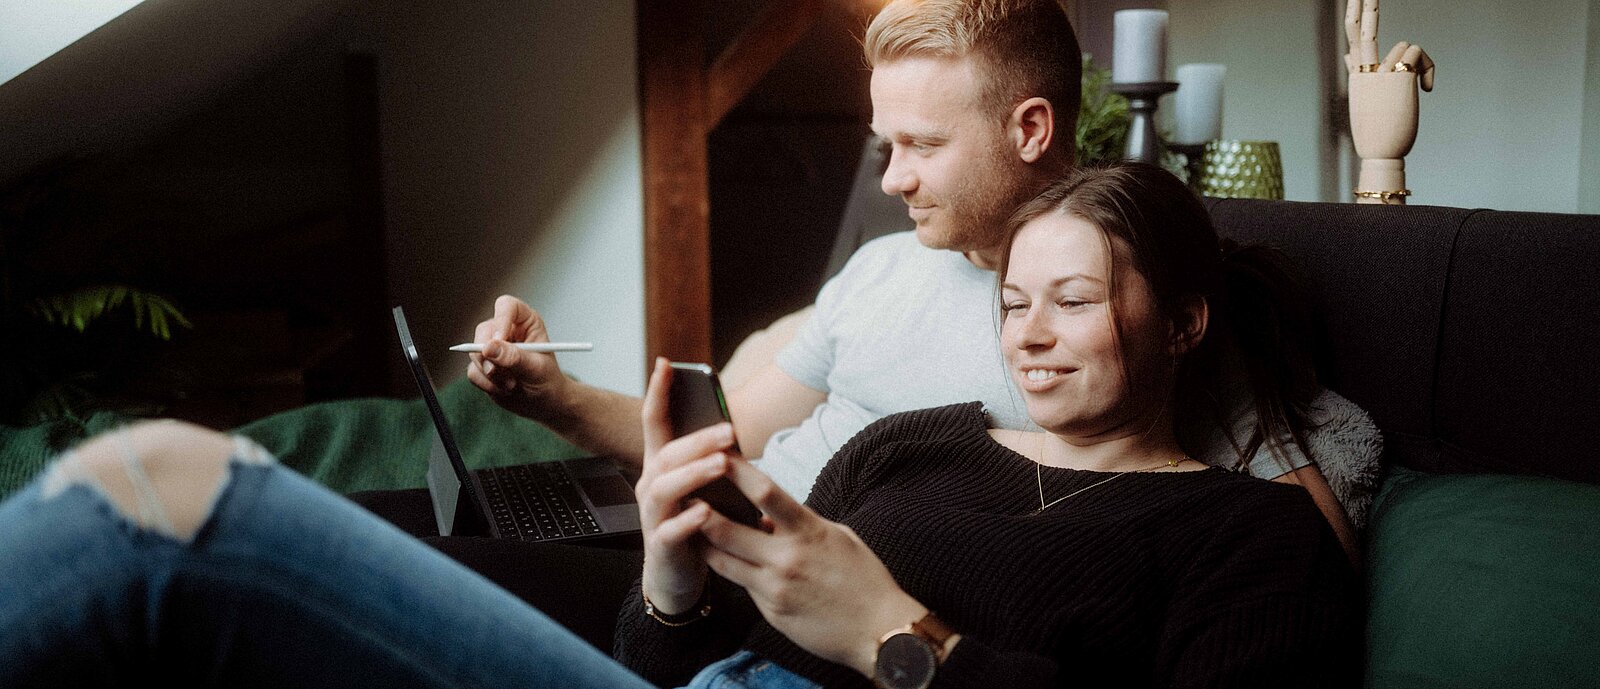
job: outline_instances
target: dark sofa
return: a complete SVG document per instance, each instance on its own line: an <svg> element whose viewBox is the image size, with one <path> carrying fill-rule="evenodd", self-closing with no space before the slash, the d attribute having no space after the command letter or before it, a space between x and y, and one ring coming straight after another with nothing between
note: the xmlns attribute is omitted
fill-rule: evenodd
<svg viewBox="0 0 1600 689"><path fill-rule="evenodd" d="M1592 351L1600 333L1600 216L1458 209L1209 199L1209 207L1221 233L1242 241L1265 242L1282 248L1304 272L1326 324L1326 383L1366 409L1384 434L1386 475L1366 535L1368 610L1368 687L1489 687L1600 686L1600 489L1600 355Z"/></svg>

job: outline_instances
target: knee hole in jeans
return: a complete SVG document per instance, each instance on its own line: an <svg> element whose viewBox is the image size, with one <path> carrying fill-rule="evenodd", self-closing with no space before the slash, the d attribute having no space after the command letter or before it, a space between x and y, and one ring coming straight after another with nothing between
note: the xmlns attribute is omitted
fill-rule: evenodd
<svg viewBox="0 0 1600 689"><path fill-rule="evenodd" d="M74 485L85 485L98 492L112 506L139 527L185 541L191 540L208 518L229 477L229 458L235 454L235 441L229 436L197 426L171 421L137 423L91 439L58 460L44 480L43 492L47 499Z"/></svg>

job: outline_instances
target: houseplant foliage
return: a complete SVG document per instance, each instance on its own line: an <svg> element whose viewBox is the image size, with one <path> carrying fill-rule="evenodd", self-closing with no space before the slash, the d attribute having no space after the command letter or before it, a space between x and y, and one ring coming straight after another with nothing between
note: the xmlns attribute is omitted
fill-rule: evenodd
<svg viewBox="0 0 1600 689"><path fill-rule="evenodd" d="M1096 67L1088 55L1083 56L1080 108L1076 133L1077 159L1081 166L1123 159L1130 124L1129 105L1125 97L1110 91L1111 71Z"/></svg>
<svg viewBox="0 0 1600 689"><path fill-rule="evenodd" d="M116 281L114 275L64 275L51 264L52 252L63 236L97 221L95 199L71 187L68 167L56 166L30 176L0 192L0 319L6 337L0 338L0 422L19 426L63 419L80 423L96 410L141 411L116 402L105 394L128 369L129 362L146 346L171 339L175 328L192 327L175 303L161 295Z"/></svg>

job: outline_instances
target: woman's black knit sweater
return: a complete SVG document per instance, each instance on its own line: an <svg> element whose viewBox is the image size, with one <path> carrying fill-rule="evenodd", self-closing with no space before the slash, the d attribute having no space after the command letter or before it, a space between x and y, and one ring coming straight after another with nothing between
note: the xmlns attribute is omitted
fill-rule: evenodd
<svg viewBox="0 0 1600 689"><path fill-rule="evenodd" d="M1360 605L1356 579L1331 530L1304 490L1214 468L1196 472L1132 473L1086 490L1042 512L1035 463L993 441L981 405L970 403L889 416L864 430L838 453L821 475L807 503L821 515L852 527L885 564L905 590L964 636L937 673L934 687L1244 687L1353 686L1359 680ZM656 683L676 687L709 663L744 648L829 687L872 687L871 682L850 669L820 659L795 646L762 619L742 590L713 576L711 619L675 629L644 616L637 586L620 616L617 657ZM1047 502L1104 480L1112 474L1043 467L1043 491Z"/></svg>

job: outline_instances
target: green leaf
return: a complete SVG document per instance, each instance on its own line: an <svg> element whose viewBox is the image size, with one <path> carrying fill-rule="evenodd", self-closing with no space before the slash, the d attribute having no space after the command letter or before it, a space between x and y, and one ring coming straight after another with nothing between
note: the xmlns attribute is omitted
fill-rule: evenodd
<svg viewBox="0 0 1600 689"><path fill-rule="evenodd" d="M85 332L90 325L127 303L132 312L135 330L166 340L170 340L172 322L189 329L192 325L171 301L159 295L123 285L100 285L80 288L64 293L34 300L28 307L29 311L44 319L48 323L70 327L79 332Z"/></svg>
<svg viewBox="0 0 1600 689"><path fill-rule="evenodd" d="M1084 165L1117 160L1123 158L1130 122L1127 98L1110 91L1111 71L1097 68L1086 54L1083 61L1080 108L1076 136L1078 163Z"/></svg>

